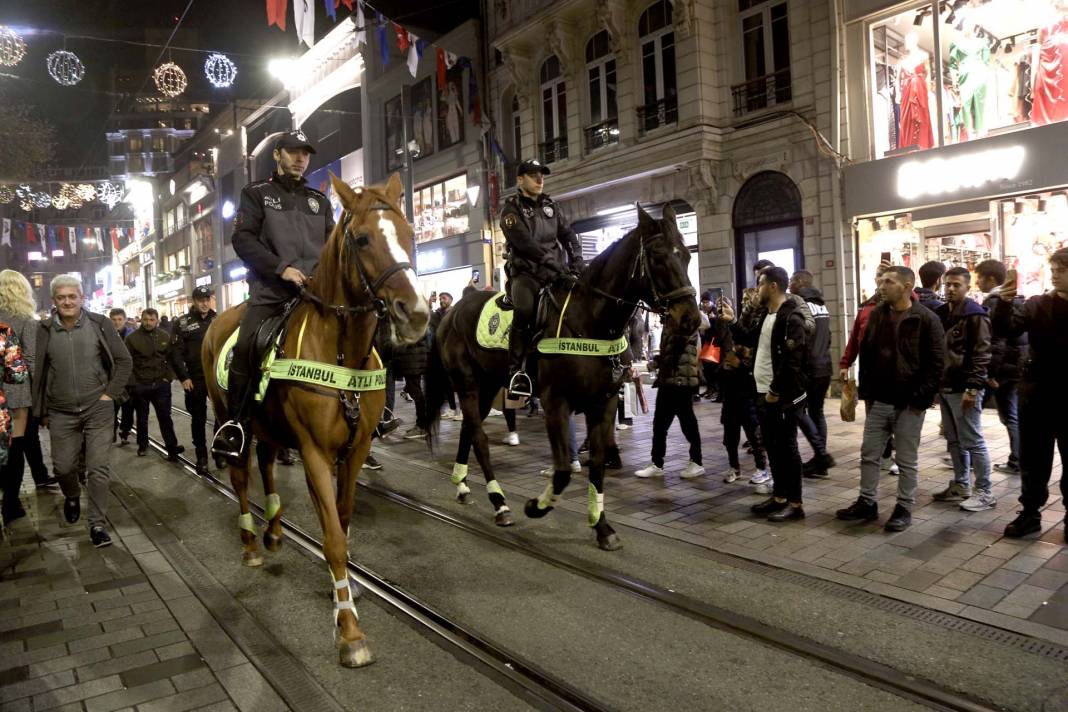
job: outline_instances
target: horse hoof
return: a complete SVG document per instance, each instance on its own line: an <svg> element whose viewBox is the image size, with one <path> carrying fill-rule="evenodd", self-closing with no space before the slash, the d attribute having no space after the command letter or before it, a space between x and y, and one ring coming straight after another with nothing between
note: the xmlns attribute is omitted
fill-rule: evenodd
<svg viewBox="0 0 1068 712"><path fill-rule="evenodd" d="M282 547L283 537L273 535L269 530L265 530L263 536L263 543L265 548L269 551L273 552L277 551Z"/></svg>
<svg viewBox="0 0 1068 712"><path fill-rule="evenodd" d="M600 549L607 551L616 551L623 547L621 540L617 534L614 532L604 537L598 537L598 545Z"/></svg>
<svg viewBox="0 0 1068 712"><path fill-rule="evenodd" d="M348 668L357 668L366 666L371 664L376 661L365 638L360 640L348 642L342 641L338 643L339 655L339 661L342 666Z"/></svg>
<svg viewBox="0 0 1068 712"><path fill-rule="evenodd" d="M470 493L465 493L461 494L457 494L456 501L461 504L468 505L473 503Z"/></svg>
<svg viewBox="0 0 1068 712"><path fill-rule="evenodd" d="M515 524L515 518L513 514L510 510L499 512L495 517L495 524L500 527L507 527Z"/></svg>
<svg viewBox="0 0 1068 712"><path fill-rule="evenodd" d="M244 551L242 555L242 563L248 567L260 567L264 562L263 557L257 552Z"/></svg>
<svg viewBox="0 0 1068 712"><path fill-rule="evenodd" d="M554 507L549 507L545 509L540 509L538 506L538 499L528 499L524 507L524 512L527 517L536 519L546 516Z"/></svg>

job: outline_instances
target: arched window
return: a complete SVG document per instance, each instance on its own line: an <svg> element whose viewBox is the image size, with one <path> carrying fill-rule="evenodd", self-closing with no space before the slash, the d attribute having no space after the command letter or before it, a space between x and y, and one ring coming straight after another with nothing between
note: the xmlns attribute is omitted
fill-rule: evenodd
<svg viewBox="0 0 1068 712"><path fill-rule="evenodd" d="M592 37L586 45L586 54L590 116L590 124L585 131L586 145L587 150L592 150L611 143L617 143L619 138L617 104L616 61L611 51L608 32L603 30Z"/></svg>
<svg viewBox="0 0 1068 712"><path fill-rule="evenodd" d="M639 107L639 128L642 133L677 121L677 91L676 68L672 7L668 0L659 0L643 11L638 24L642 72L644 106Z"/></svg>
<svg viewBox="0 0 1068 712"><path fill-rule="evenodd" d="M564 78L558 58L553 54L543 64L540 71L542 106L542 133L543 141L540 147L541 161L546 164L567 158L567 118L566 87Z"/></svg>
<svg viewBox="0 0 1068 712"><path fill-rule="evenodd" d="M740 299L742 288L756 286L756 279L751 266L761 259L767 259L786 270L788 274L804 267L802 197L797 185L785 174L775 171L763 171L749 178L736 195L732 213L732 221L736 237L736 269Z"/></svg>

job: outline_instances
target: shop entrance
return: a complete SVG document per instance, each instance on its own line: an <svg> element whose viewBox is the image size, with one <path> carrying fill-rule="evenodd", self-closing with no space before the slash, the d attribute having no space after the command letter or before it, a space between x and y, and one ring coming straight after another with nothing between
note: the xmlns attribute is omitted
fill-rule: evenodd
<svg viewBox="0 0 1068 712"><path fill-rule="evenodd" d="M743 289L756 286L751 266L759 260L766 259L785 269L788 274L804 267L801 196L797 187L787 175L773 171L765 171L752 176L742 187L735 200L732 219L736 237L735 254L736 277L738 286L737 297L740 302Z"/></svg>

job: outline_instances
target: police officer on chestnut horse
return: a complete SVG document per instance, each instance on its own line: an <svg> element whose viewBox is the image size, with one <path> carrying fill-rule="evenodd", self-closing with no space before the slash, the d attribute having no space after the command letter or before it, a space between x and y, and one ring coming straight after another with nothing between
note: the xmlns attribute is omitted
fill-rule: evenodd
<svg viewBox="0 0 1068 712"><path fill-rule="evenodd" d="M540 291L563 276L577 277L584 268L580 242L553 200L543 192L545 176L551 173L550 169L536 160L525 160L518 168L518 189L516 194L506 199L502 211L500 224L506 240L505 270L508 277L507 291L514 310L509 352L509 397L515 399L532 395L532 383L525 371L525 361L536 317Z"/></svg>
<svg viewBox="0 0 1068 712"><path fill-rule="evenodd" d="M285 303L298 296L299 291L316 267L322 248L335 226L330 202L324 194L308 186L303 175L315 150L301 130L283 133L275 143L273 157L277 164L276 172L267 180L251 183L243 189L232 242L235 251L247 267L251 293L248 305L242 317L230 367L227 393L229 420L216 432L212 445L213 453L242 460L250 440L251 401L257 385L251 374L256 373L254 340L259 324L280 312Z"/></svg>

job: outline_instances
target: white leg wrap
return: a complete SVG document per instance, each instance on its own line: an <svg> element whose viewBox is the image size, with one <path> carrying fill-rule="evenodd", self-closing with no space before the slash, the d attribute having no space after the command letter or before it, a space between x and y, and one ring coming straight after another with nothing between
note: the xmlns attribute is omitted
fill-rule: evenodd
<svg viewBox="0 0 1068 712"><path fill-rule="evenodd" d="M551 482L546 485L545 491L538 497L538 509L546 509L555 505L559 498L553 491L553 486Z"/></svg>
<svg viewBox="0 0 1068 712"><path fill-rule="evenodd" d="M347 576L342 580L334 580L334 613L335 627L338 623L341 610L351 610L358 622L358 615L355 607L348 577ZM340 597L342 591L347 592L347 599L343 601Z"/></svg>
<svg viewBox="0 0 1068 712"><path fill-rule="evenodd" d="M470 493L470 488L462 481L457 484L457 496L464 496Z"/></svg>
<svg viewBox="0 0 1068 712"><path fill-rule="evenodd" d="M595 526L604 510L604 493L598 493L593 485L589 483L588 488L588 518L589 526Z"/></svg>

